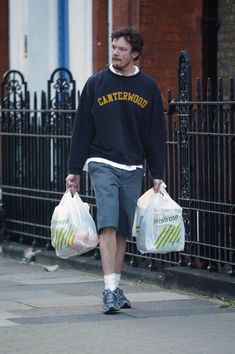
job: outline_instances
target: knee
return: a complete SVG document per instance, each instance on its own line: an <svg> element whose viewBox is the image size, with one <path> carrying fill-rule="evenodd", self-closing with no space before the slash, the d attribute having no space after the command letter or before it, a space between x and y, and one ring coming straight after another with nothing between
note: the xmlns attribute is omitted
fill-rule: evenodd
<svg viewBox="0 0 235 354"><path fill-rule="evenodd" d="M116 235L116 229L113 227L105 227L104 229L103 227L100 231L100 236L105 235Z"/></svg>

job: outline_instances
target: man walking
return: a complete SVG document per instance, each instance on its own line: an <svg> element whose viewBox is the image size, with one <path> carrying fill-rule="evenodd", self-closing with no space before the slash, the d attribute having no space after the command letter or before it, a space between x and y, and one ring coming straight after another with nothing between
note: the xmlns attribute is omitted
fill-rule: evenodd
<svg viewBox="0 0 235 354"><path fill-rule="evenodd" d="M142 52L144 43L142 35L137 31L131 28L123 28L112 33L112 64L107 68L89 78L82 92L74 124L68 167L69 174L66 179L66 188L74 192L78 190L80 181L80 176L84 166L87 165L95 193L97 205L97 224L102 266L104 276L103 307L104 313L111 313L132 306L120 287L120 281L126 246L126 240L131 237L132 227L136 203L140 194L144 170L143 166L145 158L152 177L154 192L158 191L163 178L165 154L166 137L162 102L158 87L153 79L141 72L135 64Z"/></svg>

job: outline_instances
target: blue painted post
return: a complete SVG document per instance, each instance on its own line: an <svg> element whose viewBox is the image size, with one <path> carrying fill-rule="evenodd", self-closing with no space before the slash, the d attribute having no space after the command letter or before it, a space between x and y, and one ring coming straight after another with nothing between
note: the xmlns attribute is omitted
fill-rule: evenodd
<svg viewBox="0 0 235 354"><path fill-rule="evenodd" d="M69 68L69 42L68 21L68 0L58 0L58 63L59 67Z"/></svg>

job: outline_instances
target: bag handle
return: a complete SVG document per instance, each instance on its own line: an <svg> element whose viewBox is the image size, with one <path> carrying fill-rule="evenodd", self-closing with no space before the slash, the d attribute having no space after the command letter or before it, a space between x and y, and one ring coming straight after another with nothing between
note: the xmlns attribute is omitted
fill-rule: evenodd
<svg viewBox="0 0 235 354"><path fill-rule="evenodd" d="M167 186L163 181L160 185L159 192L163 193L163 195L166 191L166 188Z"/></svg>

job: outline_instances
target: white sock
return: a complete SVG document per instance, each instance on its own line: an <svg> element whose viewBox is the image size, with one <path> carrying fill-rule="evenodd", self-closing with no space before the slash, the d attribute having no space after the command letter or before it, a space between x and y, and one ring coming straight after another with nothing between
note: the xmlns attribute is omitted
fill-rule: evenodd
<svg viewBox="0 0 235 354"><path fill-rule="evenodd" d="M113 274L105 275L104 276L104 281L106 291L108 289L110 289L112 291L114 291L116 288L116 278L115 273L111 273Z"/></svg>
<svg viewBox="0 0 235 354"><path fill-rule="evenodd" d="M116 285L117 288L119 288L121 278L121 274L119 273L115 273Z"/></svg>

